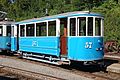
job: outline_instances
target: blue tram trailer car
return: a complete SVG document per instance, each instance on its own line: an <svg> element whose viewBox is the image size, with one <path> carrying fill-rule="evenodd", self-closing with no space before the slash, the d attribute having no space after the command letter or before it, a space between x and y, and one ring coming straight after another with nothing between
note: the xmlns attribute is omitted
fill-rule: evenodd
<svg viewBox="0 0 120 80"><path fill-rule="evenodd" d="M78 11L76 12L71 12L50 16L39 18L35 18L18 22L16 24L19 29L19 39L17 43L18 44L12 44L14 45L13 50L14 51L18 49L19 52L22 56L24 58L41 61L50 63L55 64L62 64L66 63L70 64L71 60L72 61L92 62L102 60L104 56L103 47L103 16L99 14L90 12L88 11ZM12 42L16 42L15 36ZM16 45L19 44L19 46Z"/></svg>
<svg viewBox="0 0 120 80"><path fill-rule="evenodd" d="M7 21L4 20L0 21L0 52L5 51L10 51L11 47L11 26L15 23L12 21Z"/></svg>

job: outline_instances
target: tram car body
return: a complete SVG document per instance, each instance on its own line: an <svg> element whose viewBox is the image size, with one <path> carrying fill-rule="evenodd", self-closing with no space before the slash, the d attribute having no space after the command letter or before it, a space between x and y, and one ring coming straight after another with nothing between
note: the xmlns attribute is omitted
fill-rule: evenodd
<svg viewBox="0 0 120 80"><path fill-rule="evenodd" d="M22 56L24 58L41 61L50 63L55 64L63 64L67 62L70 63L71 59L73 61L79 61L86 62L97 61L102 60L104 56L103 48L103 16L99 14L90 12L88 11L78 11L76 12L71 12L50 16L39 18L35 18L18 22L17 22L15 26L13 27L14 31L11 41L12 46L11 49L13 51L18 51Z"/></svg>
<svg viewBox="0 0 120 80"><path fill-rule="evenodd" d="M14 25L14 22L12 21L7 21L3 20L1 21L0 22L0 51L10 51L11 47L11 27L13 23Z"/></svg>

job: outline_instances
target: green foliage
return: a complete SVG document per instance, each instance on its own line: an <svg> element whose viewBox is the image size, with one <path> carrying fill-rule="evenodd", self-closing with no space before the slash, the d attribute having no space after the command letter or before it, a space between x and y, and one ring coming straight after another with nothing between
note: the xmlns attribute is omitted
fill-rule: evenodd
<svg viewBox="0 0 120 80"><path fill-rule="evenodd" d="M105 41L110 40L118 40L120 43L120 4L117 4L119 3L113 0L109 0L105 2L104 1L104 5L103 3L102 5L98 7L94 7L92 10L92 11L102 13L104 16L104 22L105 20L104 27L104 31Z"/></svg>
<svg viewBox="0 0 120 80"><path fill-rule="evenodd" d="M100 2L99 3L97 2L98 3L94 2L99 0L89 0L91 1L87 0L16 0L15 3L12 4L8 1L10 0L0 0L0 10L4 11L8 13L8 17L15 19L17 21L18 21L30 18L39 17L45 16L46 9L47 7L49 15L53 15L66 12L75 11L88 10L89 8L88 9L89 4L91 7L92 8L94 6L99 4ZM94 3L93 5L90 5L91 4Z"/></svg>
<svg viewBox="0 0 120 80"><path fill-rule="evenodd" d="M16 0L15 3L11 4L8 0L0 0L0 10L8 13L8 17L16 20L17 21L18 21L31 18L37 17L41 17L46 15L46 7L48 10L49 15L53 15L66 12L74 11L91 10L91 11L103 14L105 18L104 20L105 20L104 26L106 27L104 28L105 34L105 41L108 40L119 40L120 42L120 32L119 34L120 26L120 0Z"/></svg>

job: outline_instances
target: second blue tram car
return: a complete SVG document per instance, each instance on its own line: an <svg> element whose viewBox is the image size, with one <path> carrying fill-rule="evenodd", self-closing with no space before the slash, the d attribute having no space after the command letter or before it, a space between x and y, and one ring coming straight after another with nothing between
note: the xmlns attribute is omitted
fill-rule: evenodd
<svg viewBox="0 0 120 80"><path fill-rule="evenodd" d="M55 64L62 64L67 63L69 64L71 60L76 61L81 61L85 62L97 61L102 60L104 56L103 47L103 16L99 14L90 12L88 11L78 11L76 12L71 12L50 16L39 18L35 18L18 22L16 24L14 27L12 27L14 31L13 35L11 39L11 45L12 43L11 50L14 51L18 51L22 56L24 58L41 61L50 63Z"/></svg>
<svg viewBox="0 0 120 80"><path fill-rule="evenodd" d="M11 47L11 26L13 25L14 27L14 22L12 21L5 20L1 20L0 23L0 52L5 51L10 51Z"/></svg>

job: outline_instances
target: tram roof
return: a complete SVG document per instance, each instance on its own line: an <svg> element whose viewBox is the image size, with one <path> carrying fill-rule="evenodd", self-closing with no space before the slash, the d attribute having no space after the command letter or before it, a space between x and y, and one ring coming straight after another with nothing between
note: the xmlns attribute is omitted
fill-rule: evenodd
<svg viewBox="0 0 120 80"><path fill-rule="evenodd" d="M13 21L0 21L0 25L4 25L3 24L5 25L14 24L16 23Z"/></svg>
<svg viewBox="0 0 120 80"><path fill-rule="evenodd" d="M18 24L22 24L33 23L42 21L55 19L60 18L70 17L75 16L101 16L102 18L102 15L100 14L95 13L87 11L77 11L73 12L69 12L56 15L48 16L43 17L39 18L34 18L25 20L18 22L15 23Z"/></svg>

